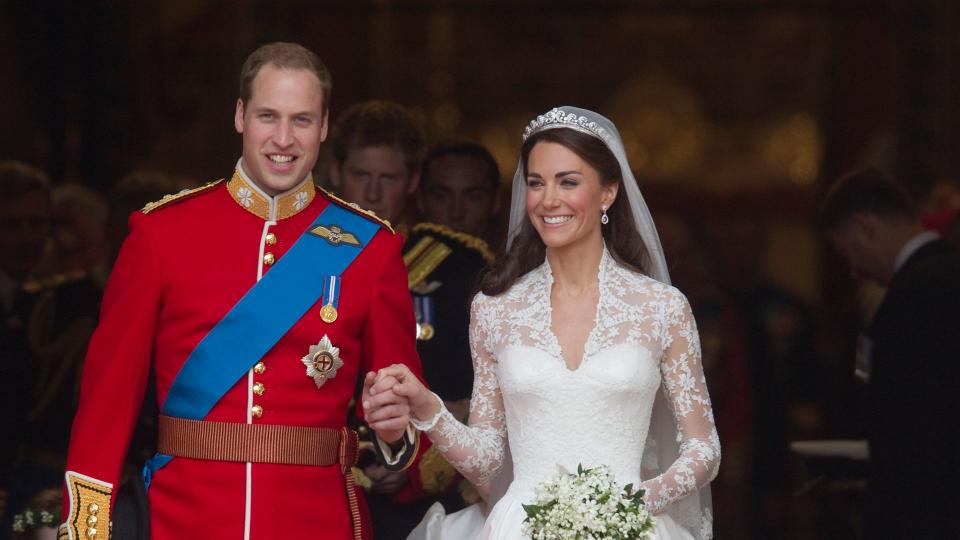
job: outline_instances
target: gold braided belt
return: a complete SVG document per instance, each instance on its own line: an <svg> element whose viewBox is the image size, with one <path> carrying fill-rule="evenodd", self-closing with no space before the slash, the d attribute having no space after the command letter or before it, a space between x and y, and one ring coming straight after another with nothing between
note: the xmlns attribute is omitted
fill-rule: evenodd
<svg viewBox="0 0 960 540"><path fill-rule="evenodd" d="M339 464L345 474L356 463L358 454L358 442L356 433L348 428L336 429L264 424L247 424L190 420L159 415L158 452L174 456L207 460L238 462L325 466Z"/></svg>

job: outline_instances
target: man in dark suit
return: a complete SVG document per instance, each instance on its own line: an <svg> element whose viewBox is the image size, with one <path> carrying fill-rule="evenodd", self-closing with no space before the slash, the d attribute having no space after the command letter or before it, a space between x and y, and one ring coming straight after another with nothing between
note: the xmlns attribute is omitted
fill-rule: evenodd
<svg viewBox="0 0 960 540"><path fill-rule="evenodd" d="M854 276L875 280L888 289L867 331L867 350L870 366L869 406L870 422L868 426L870 457L866 498L866 538L904 538L927 539L955 538L960 527L954 514L960 505L960 448L957 434L960 346L960 248L923 229L914 206L904 191L875 170L864 170L844 176L834 184L824 200L821 218L831 244L847 260Z"/></svg>

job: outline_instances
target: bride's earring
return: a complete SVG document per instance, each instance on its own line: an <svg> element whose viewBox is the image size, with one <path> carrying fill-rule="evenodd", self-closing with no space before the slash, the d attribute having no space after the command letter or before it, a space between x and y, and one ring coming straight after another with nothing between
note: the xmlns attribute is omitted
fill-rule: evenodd
<svg viewBox="0 0 960 540"><path fill-rule="evenodd" d="M609 218L606 212L607 210L607 206L603 204L602 209L603 212L601 218L601 222L604 226L605 225L609 223Z"/></svg>

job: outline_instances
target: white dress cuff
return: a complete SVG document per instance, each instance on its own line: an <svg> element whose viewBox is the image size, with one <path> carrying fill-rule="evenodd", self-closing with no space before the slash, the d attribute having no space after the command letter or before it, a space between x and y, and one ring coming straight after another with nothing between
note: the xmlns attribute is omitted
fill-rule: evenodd
<svg viewBox="0 0 960 540"><path fill-rule="evenodd" d="M439 403L439 408L436 414L431 418L425 421L422 421L411 416L411 424L418 430L424 432L428 431L434 428L440 419L445 409L444 403L436 393L430 392Z"/></svg>

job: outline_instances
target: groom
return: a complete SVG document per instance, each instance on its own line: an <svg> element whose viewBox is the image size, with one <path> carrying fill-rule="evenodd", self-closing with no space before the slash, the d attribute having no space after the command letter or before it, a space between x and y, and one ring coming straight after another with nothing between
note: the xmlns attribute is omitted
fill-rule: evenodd
<svg viewBox="0 0 960 540"><path fill-rule="evenodd" d="M66 476L63 539L108 538L120 470L150 371L155 375L160 412L158 453L143 471L149 490L152 538L267 539L279 538L366 539L372 536L350 471L357 454L357 436L344 426L358 376L397 361L421 371L414 343L415 324L401 252L402 238L374 215L352 207L315 188L311 173L327 131L331 76L318 57L298 44L273 42L254 51L243 64L234 126L242 136L242 155L229 179L162 199L130 217L130 233L118 257L105 294L100 322L86 357L79 408L73 426ZM379 437L375 446L389 467L402 470L416 452L417 435L410 430L407 403L393 394L364 397L381 411L369 424Z"/></svg>

